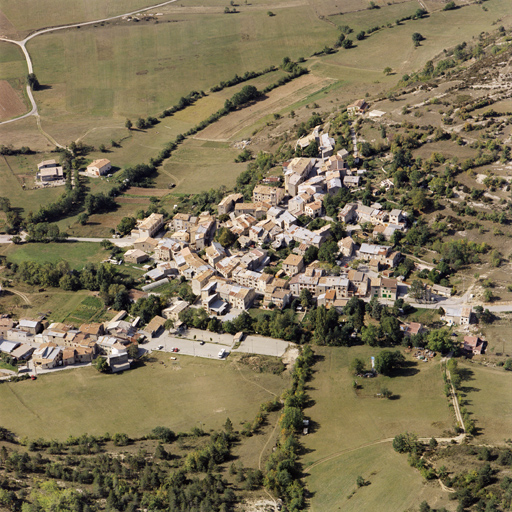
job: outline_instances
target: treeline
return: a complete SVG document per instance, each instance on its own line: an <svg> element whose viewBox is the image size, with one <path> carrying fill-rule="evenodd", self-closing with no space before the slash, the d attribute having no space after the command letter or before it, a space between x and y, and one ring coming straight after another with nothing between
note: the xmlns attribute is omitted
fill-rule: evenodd
<svg viewBox="0 0 512 512"><path fill-rule="evenodd" d="M306 384L311 377L315 360L313 350L308 346L304 346L294 365L291 386L284 395L285 404L279 422L281 433L276 446L267 463L264 481L265 487L282 498L289 512L295 512L305 509L305 487L301 479L302 475L301 466L298 459L303 449L298 438L304 428L303 419L304 421L303 409L307 406L308 398L306 391Z"/></svg>
<svg viewBox="0 0 512 512"><path fill-rule="evenodd" d="M36 152L27 147L28 146L23 146L18 149L14 149L12 145L0 145L0 155L10 156L21 155L33 154Z"/></svg>
<svg viewBox="0 0 512 512"><path fill-rule="evenodd" d="M20 263L8 263L8 267L11 273L17 280L33 286L50 287L60 288L67 291L75 291L81 289L99 291L102 298L108 303L107 297L114 297L123 290L131 288L134 283L133 278L120 275L114 266L108 263L93 264L88 262L81 270L72 270L67 262L63 261L56 263L39 263L35 261L24 261Z"/></svg>
<svg viewBox="0 0 512 512"><path fill-rule="evenodd" d="M222 90L225 88L233 86L250 80L277 70L278 68L274 66L270 66L262 71L247 71L240 77L237 73L232 79L225 81L221 81L218 85L214 85L210 90L212 92L217 92Z"/></svg>
<svg viewBox="0 0 512 512"><path fill-rule="evenodd" d="M188 95L184 96L179 99L178 103L167 109L162 112L159 117L162 118L168 117L179 111L183 110L189 106L194 104L197 100L205 96L205 94L203 91L199 92L194 90L189 93Z"/></svg>

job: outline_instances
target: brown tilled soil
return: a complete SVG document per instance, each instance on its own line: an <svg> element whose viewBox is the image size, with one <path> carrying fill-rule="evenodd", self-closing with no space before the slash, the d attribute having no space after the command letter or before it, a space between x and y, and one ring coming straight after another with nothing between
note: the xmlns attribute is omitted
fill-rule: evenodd
<svg viewBox="0 0 512 512"><path fill-rule="evenodd" d="M1 79L0 84L0 120L5 120L24 114L27 110L20 96L7 81Z"/></svg>

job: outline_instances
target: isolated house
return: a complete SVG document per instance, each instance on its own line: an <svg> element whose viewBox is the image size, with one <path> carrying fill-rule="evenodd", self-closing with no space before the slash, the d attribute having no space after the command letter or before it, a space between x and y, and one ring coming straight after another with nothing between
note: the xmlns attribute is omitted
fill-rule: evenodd
<svg viewBox="0 0 512 512"><path fill-rule="evenodd" d="M107 159L99 159L93 161L86 169L86 174L93 177L97 177L105 175L112 169L111 162Z"/></svg>
<svg viewBox="0 0 512 512"><path fill-rule="evenodd" d="M351 104L347 107L347 112L351 115L358 115L362 114L367 110L368 106L367 102L363 99L361 99Z"/></svg>
<svg viewBox="0 0 512 512"><path fill-rule="evenodd" d="M476 336L465 336L463 340L463 349L468 352L474 355L481 355L484 350L485 342Z"/></svg>
<svg viewBox="0 0 512 512"><path fill-rule="evenodd" d="M36 175L36 180L43 182L49 182L58 180L62 180L64 177L63 172L63 168L56 161L52 159L38 163L38 171Z"/></svg>

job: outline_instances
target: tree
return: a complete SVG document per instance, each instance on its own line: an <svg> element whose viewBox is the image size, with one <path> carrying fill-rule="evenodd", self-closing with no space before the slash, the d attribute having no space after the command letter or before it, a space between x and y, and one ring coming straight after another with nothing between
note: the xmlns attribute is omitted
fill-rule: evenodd
<svg viewBox="0 0 512 512"><path fill-rule="evenodd" d="M443 7L443 11L446 11L453 10L457 9L457 6L454 1L450 1Z"/></svg>
<svg viewBox="0 0 512 512"><path fill-rule="evenodd" d="M132 359L137 359L138 357L138 355L139 349L137 344L130 344L127 349L128 356Z"/></svg>
<svg viewBox="0 0 512 512"><path fill-rule="evenodd" d="M375 356L375 368L378 373L385 375L389 375L396 369L400 367L404 364L405 360L404 356L401 352L397 350L393 352L386 350L384 350Z"/></svg>
<svg viewBox="0 0 512 512"><path fill-rule="evenodd" d="M507 371L512 371L512 359L507 359L504 364L504 369Z"/></svg>
<svg viewBox="0 0 512 512"><path fill-rule="evenodd" d="M270 17L272 17L276 15L271 11L267 11L267 15Z"/></svg>
<svg viewBox="0 0 512 512"><path fill-rule="evenodd" d="M224 425L224 427L225 431L229 434L232 434L233 432L233 425L229 417L228 417Z"/></svg>
<svg viewBox="0 0 512 512"><path fill-rule="evenodd" d="M354 358L350 364L349 368L353 374L357 375L363 373L365 369L365 364L363 360L359 358Z"/></svg>
<svg viewBox="0 0 512 512"><path fill-rule="evenodd" d="M438 352L445 353L452 351L454 347L451 334L448 329L444 328L444 329L431 330L426 336L427 342L427 349Z"/></svg>
<svg viewBox="0 0 512 512"><path fill-rule="evenodd" d="M409 294L413 299L418 300L424 300L425 298L425 288L423 284L420 280L416 279L414 280L413 280L409 289Z"/></svg>
<svg viewBox="0 0 512 512"><path fill-rule="evenodd" d="M364 344L371 346L378 346L380 338L382 334L381 330L374 324L370 324L362 327L361 338Z"/></svg>
<svg viewBox="0 0 512 512"><path fill-rule="evenodd" d="M393 443L393 449L399 453L410 453L416 450L418 443L416 435L411 433L405 432L394 437Z"/></svg>
<svg viewBox="0 0 512 512"><path fill-rule="evenodd" d="M40 84L35 74L34 73L30 73L27 77L27 81L32 90L36 91L40 89Z"/></svg>
<svg viewBox="0 0 512 512"><path fill-rule="evenodd" d="M126 119L125 126L128 130L131 130L133 126L132 121L130 119Z"/></svg>
<svg viewBox="0 0 512 512"><path fill-rule="evenodd" d="M86 214L88 213L81 213L78 217L78 222L82 225L86 225L89 219L89 216Z"/></svg>
<svg viewBox="0 0 512 512"><path fill-rule="evenodd" d="M132 217L124 217L117 226L116 228L121 234L125 235L130 233L134 228L136 224L136 219Z"/></svg>
<svg viewBox="0 0 512 512"><path fill-rule="evenodd" d="M417 210L422 211L427 207L429 202L423 190L418 190L413 193L413 194L411 198L411 203L413 208Z"/></svg>
<svg viewBox="0 0 512 512"><path fill-rule="evenodd" d="M420 33L416 32L412 34L412 40L416 47L417 46L418 46L423 39L424 41L424 38Z"/></svg>
<svg viewBox="0 0 512 512"><path fill-rule="evenodd" d="M305 288L303 288L300 293L299 299L300 299L302 307L306 308L313 304L313 297L309 289Z"/></svg>
<svg viewBox="0 0 512 512"><path fill-rule="evenodd" d="M108 371L109 367L108 363L105 357L100 356L98 357L97 357L93 364L96 370L100 372L105 373Z"/></svg>
<svg viewBox="0 0 512 512"><path fill-rule="evenodd" d="M365 31L361 31L356 35L356 39L359 41L364 40L366 35Z"/></svg>
<svg viewBox="0 0 512 512"><path fill-rule="evenodd" d="M147 125L146 120L140 117L139 117L136 122L136 127L141 130L147 128Z"/></svg>
<svg viewBox="0 0 512 512"><path fill-rule="evenodd" d="M389 75L392 71L392 68L390 67L385 67L383 71L383 72L385 75Z"/></svg>
<svg viewBox="0 0 512 512"><path fill-rule="evenodd" d="M422 512L431 512L432 509L426 501L423 501L420 505L419 511Z"/></svg>
<svg viewBox="0 0 512 512"><path fill-rule="evenodd" d="M227 228L222 227L217 233L217 238L219 243L225 248L231 246L235 241L237 237L235 235L232 231Z"/></svg>

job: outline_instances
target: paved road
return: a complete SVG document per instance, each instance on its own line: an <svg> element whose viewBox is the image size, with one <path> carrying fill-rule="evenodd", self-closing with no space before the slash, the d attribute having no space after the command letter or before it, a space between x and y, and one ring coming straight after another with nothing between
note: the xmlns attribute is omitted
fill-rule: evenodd
<svg viewBox="0 0 512 512"><path fill-rule="evenodd" d="M64 29L73 28L90 25L133 15L142 12L165 6L177 0L168 0L168 1L126 13L97 20L48 28L42 29L34 32L21 41L9 39L4 37L0 37L0 41L2 41L17 45L22 49L27 63L28 73L33 73L33 66L31 58L26 46L27 42L39 35L46 33ZM31 88L27 85L26 90L31 103L31 111L26 114L11 120L0 122L0 125L11 123L35 115L37 120L38 126L42 132L53 143L62 148L64 147L56 142L54 139L43 131L40 124L40 118L37 105L33 96Z"/></svg>

